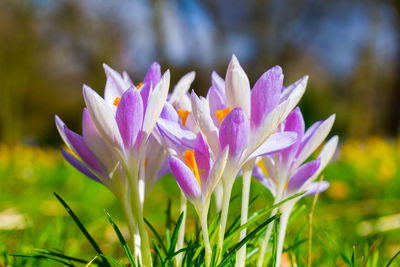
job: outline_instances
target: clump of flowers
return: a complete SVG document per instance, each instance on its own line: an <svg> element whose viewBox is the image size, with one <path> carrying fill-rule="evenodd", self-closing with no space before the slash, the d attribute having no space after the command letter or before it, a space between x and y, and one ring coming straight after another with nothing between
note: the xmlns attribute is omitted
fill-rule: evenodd
<svg viewBox="0 0 400 267"><path fill-rule="evenodd" d="M152 65L142 82L135 85L126 73L121 74L105 65L107 80L103 98L88 86L84 85L83 94L86 106L82 118L82 135L73 132L56 116L57 129L70 151L61 150L68 162L84 174L108 187L119 201L127 221L135 257L144 267L153 266L149 239L143 219L143 203L151 188L158 179L169 172L174 176L182 192L181 212L186 213L186 199L192 203L199 217L204 242L205 266L209 267L213 257L219 263L225 253L224 241L233 184L238 176L243 176L241 216L241 225L247 224L251 177L255 177L270 190L275 199L275 204L291 199L272 211L272 215L281 213L276 260L279 265L288 218L296 203L301 197L325 190L329 182L314 182L333 156L338 142L337 136L331 138L324 146L317 159L304 163L321 144L327 136L334 122L334 114L324 121L316 122L306 132L300 108L295 108L305 91L308 77L304 77L285 87L282 70L278 65L265 72L252 87L238 60L233 56L223 80L215 71L211 76L211 86L205 98L188 91L194 78L194 73L185 74L168 96L170 75L168 70L162 75L158 62ZM211 198L214 193L217 211L220 215L216 248L214 256L208 230L208 216ZM270 223L259 251L258 265L262 267L272 227ZM244 244L236 254L236 266L246 266L246 248ZM185 223L184 215L176 247L178 251L183 248ZM248 232L243 225L238 239L243 240ZM180 266L182 258L177 256L175 265Z"/></svg>

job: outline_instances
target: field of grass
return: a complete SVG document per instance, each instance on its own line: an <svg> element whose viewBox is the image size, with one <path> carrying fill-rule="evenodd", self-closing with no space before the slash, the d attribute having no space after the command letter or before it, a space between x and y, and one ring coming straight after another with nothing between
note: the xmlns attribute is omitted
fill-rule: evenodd
<svg viewBox="0 0 400 267"><path fill-rule="evenodd" d="M0 266L62 266L62 264L34 259L13 256L13 254L34 254L36 249L48 249L61 251L65 254L90 261L95 257L96 253L74 223L71 218L52 193L57 192L74 211L99 245L104 254L124 263L128 262L117 236L104 213L103 208L109 212L123 233L127 235L128 231L124 223L122 214L113 195L103 186L83 176L65 162L57 148L36 148L20 146L11 149L3 145L0 149ZM313 217L313 237L312 250L313 266L384 266L400 249L400 140L386 141L380 138L370 138L364 141L348 140L341 145L336 160L324 172L325 179L331 183L330 188L319 197ZM167 212L170 204L172 222L178 219L180 190L171 176L167 176L157 183L145 205L145 218L162 234L166 232ZM300 201L289 225L285 245L288 249L283 258L285 264L297 266L305 266L307 261L308 245L308 217L313 197L307 197ZM273 199L268 192L254 179L251 190L252 196L258 196L252 207L253 211L269 208ZM241 181L239 178L235 185L230 213L230 223L239 214ZM196 233L198 228L194 211L189 206L187 226L188 237ZM400 256L393 261L391 266L400 266ZM215 211L211 209L210 220L214 217Z"/></svg>

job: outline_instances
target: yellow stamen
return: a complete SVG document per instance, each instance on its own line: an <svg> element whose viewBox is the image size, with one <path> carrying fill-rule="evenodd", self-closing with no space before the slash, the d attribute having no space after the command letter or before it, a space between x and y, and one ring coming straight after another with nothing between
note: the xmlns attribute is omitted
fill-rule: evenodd
<svg viewBox="0 0 400 267"><path fill-rule="evenodd" d="M120 97L116 97L113 103L115 106L118 106L120 102L121 98Z"/></svg>
<svg viewBox="0 0 400 267"><path fill-rule="evenodd" d="M226 109L222 110L220 110L216 111L215 117L219 119L219 124L221 124L223 119L231 112L231 110L228 106Z"/></svg>
<svg viewBox="0 0 400 267"><path fill-rule="evenodd" d="M201 186L201 181L199 172L196 161L195 162L194 151L190 150L186 150L183 156L186 164L192 171L200 186Z"/></svg>
<svg viewBox="0 0 400 267"><path fill-rule="evenodd" d="M286 190L288 186L289 180L286 182L284 189L285 187L285 191Z"/></svg>
<svg viewBox="0 0 400 267"><path fill-rule="evenodd" d="M267 170L263 161L261 160L259 160L256 164L259 166L262 171L265 177L269 177L268 176Z"/></svg>
<svg viewBox="0 0 400 267"><path fill-rule="evenodd" d="M177 109L179 110L177 112L179 117L181 118L182 126L185 126L187 119L190 113L188 110Z"/></svg>
<svg viewBox="0 0 400 267"><path fill-rule="evenodd" d="M147 159L146 157L144 165L145 166L145 170L147 170L148 161L148 157Z"/></svg>
<svg viewBox="0 0 400 267"><path fill-rule="evenodd" d="M136 86L137 90L138 90L142 87L143 83L141 82L137 85Z"/></svg>

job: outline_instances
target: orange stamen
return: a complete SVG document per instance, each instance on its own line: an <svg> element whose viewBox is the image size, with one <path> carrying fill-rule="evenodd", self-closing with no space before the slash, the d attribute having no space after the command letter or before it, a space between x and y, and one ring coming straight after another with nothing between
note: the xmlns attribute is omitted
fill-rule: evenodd
<svg viewBox="0 0 400 267"><path fill-rule="evenodd" d="M268 176L267 170L263 161L261 160L260 160L256 163L258 166L262 171L265 176L265 177L269 177Z"/></svg>
<svg viewBox="0 0 400 267"><path fill-rule="evenodd" d="M284 189L285 187L285 191L288 187L289 179L286 183Z"/></svg>
<svg viewBox="0 0 400 267"><path fill-rule="evenodd" d="M196 161L195 162L194 151L190 150L186 150L183 156L186 164L192 171L200 186L201 186L201 181L199 172Z"/></svg>
<svg viewBox="0 0 400 267"><path fill-rule="evenodd" d="M137 90L138 90L142 87L143 83L141 82L137 85L136 86Z"/></svg>
<svg viewBox="0 0 400 267"><path fill-rule="evenodd" d="M177 109L179 110L177 112L179 117L181 118L182 126L185 126L187 119L190 113L188 110Z"/></svg>
<svg viewBox="0 0 400 267"><path fill-rule="evenodd" d="M216 111L215 117L219 119L219 124L221 124L223 119L231 112L231 110L228 106L226 109L222 110L220 110Z"/></svg>
<svg viewBox="0 0 400 267"><path fill-rule="evenodd" d="M118 106L120 102L121 98L120 97L116 97L113 103L115 106Z"/></svg>
<svg viewBox="0 0 400 267"><path fill-rule="evenodd" d="M145 170L147 170L148 161L148 157L147 159L146 157L144 165L145 166Z"/></svg>

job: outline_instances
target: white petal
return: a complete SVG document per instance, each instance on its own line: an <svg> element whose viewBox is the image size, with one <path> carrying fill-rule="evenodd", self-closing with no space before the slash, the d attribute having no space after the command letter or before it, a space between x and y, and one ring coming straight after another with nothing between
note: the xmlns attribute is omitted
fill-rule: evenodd
<svg viewBox="0 0 400 267"><path fill-rule="evenodd" d="M67 137L66 137L64 129L65 123L56 115L55 117L56 127L62 139L67 146L71 149L72 149L72 147Z"/></svg>
<svg viewBox="0 0 400 267"><path fill-rule="evenodd" d="M297 157L296 159L295 168L296 168L302 164L320 145L328 135L333 125L335 118L335 114L333 114L320 125L315 131L313 135L312 135L304 146L300 153Z"/></svg>
<svg viewBox="0 0 400 267"><path fill-rule="evenodd" d="M218 155L220 150L219 145L218 130L213 121L210 115L209 105L206 99L202 97L200 98L192 91L191 98L192 110L195 120L199 127L201 131L205 136L208 144L209 144L214 156Z"/></svg>
<svg viewBox="0 0 400 267"><path fill-rule="evenodd" d="M297 133L293 132L284 132L280 133L277 133L273 134L250 155L245 159L246 161L256 157L274 153L284 149L288 147L294 143L297 139Z"/></svg>
<svg viewBox="0 0 400 267"><path fill-rule="evenodd" d="M251 96L250 91L250 86L248 78L244 71L240 65L236 57L233 55L226 74L225 85L228 106L232 109L236 107L242 108L246 114L249 119L250 117L250 100Z"/></svg>
<svg viewBox="0 0 400 267"><path fill-rule="evenodd" d="M168 69L162 77L160 81L155 88L150 94L147 106L144 120L143 125L143 131L149 136L155 125L160 115L163 108L168 95L169 86L170 82L170 73Z"/></svg>
<svg viewBox="0 0 400 267"><path fill-rule="evenodd" d="M202 185L201 188L203 196L207 198L211 197L211 195L221 178L224 171L228 156L228 145L221 153L220 155L215 162L211 170L210 171L206 184Z"/></svg>
<svg viewBox="0 0 400 267"><path fill-rule="evenodd" d="M174 103L174 105L173 105L176 110L180 109L189 111L190 112L192 111L192 107L190 98L188 94L184 94L181 98Z"/></svg>
<svg viewBox="0 0 400 267"><path fill-rule="evenodd" d="M169 100L169 102L173 105L183 97L190 88L190 87L192 83L195 78L195 72L190 72L182 77L174 88L171 96Z"/></svg>
<svg viewBox="0 0 400 267"><path fill-rule="evenodd" d="M99 132L107 141L113 147L119 149L123 148L123 143L119 131L118 126L114 117L113 112L109 105L92 89L84 84L83 92L85 103L92 118Z"/></svg>
<svg viewBox="0 0 400 267"><path fill-rule="evenodd" d="M128 89L129 85L118 72L113 69L107 65L103 63L103 68L104 68L107 79L104 94L104 100L111 106L116 97L121 97L124 91Z"/></svg>
<svg viewBox="0 0 400 267"><path fill-rule="evenodd" d="M303 95L306 88L302 86L298 86L297 89L292 92L288 99L279 104L276 108L271 111L256 130L254 134L251 138L251 143L249 146L249 153L251 153L257 149L270 135L276 131L280 123L286 119L289 114L298 103Z"/></svg>
<svg viewBox="0 0 400 267"><path fill-rule="evenodd" d="M126 71L123 71L123 76L122 74L123 79L125 82L129 87L133 85L133 83L129 75Z"/></svg>
<svg viewBox="0 0 400 267"><path fill-rule="evenodd" d="M318 157L319 157L321 161L320 166L318 170L313 176L310 180L310 181L314 181L320 174L325 168L332 158L335 153L338 143L338 136L333 136L324 146L321 151Z"/></svg>
<svg viewBox="0 0 400 267"><path fill-rule="evenodd" d="M305 76L303 77L294 83L285 88L282 93L280 102L282 102L286 100L297 90L302 90L306 88L308 81L309 76Z"/></svg>

